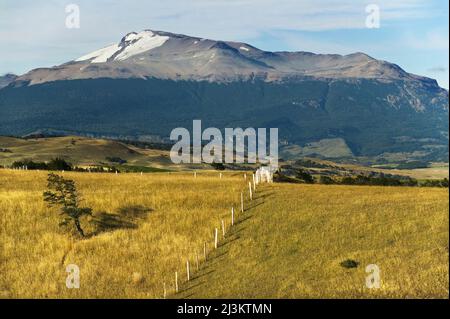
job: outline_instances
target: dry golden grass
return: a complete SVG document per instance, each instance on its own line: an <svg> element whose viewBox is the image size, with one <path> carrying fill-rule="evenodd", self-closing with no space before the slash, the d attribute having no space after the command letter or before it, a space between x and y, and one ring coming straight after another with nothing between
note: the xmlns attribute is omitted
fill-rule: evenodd
<svg viewBox="0 0 450 319"><path fill-rule="evenodd" d="M83 240L70 236L58 226L60 218L56 209L47 208L41 197L46 185L46 172L0 170L1 252L1 268L0 291L3 298L132 298L162 298L164 281L169 293L173 290L174 272L183 270L187 257L194 261L195 252L201 253L204 241L208 241L208 249L212 248L214 227L218 227L223 218L229 225L231 205L240 201L240 191L244 184L243 175L225 174L220 180L218 173L199 173L195 180L192 173L180 174L128 174L124 175L64 173L64 177L75 180L84 199L84 205L91 207L98 216L101 212L126 214L135 211L152 210L135 219L136 229L125 228L99 234ZM78 264L81 274L81 289L67 289L65 285L67 264ZM82 223L88 234L94 232L95 227L89 227L85 219ZM184 275L180 275L180 280L184 280Z"/></svg>
<svg viewBox="0 0 450 319"><path fill-rule="evenodd" d="M300 185L276 184L261 187L257 193L256 208L248 211L223 244L194 280L184 287L179 297L200 298L448 298L449 276L449 216L448 189L429 188L348 186ZM365 270L368 264L375 264L380 268L381 289L368 289L365 284L368 274ZM344 268L339 264L348 258L359 262L359 267L351 269Z"/></svg>
<svg viewBox="0 0 450 319"><path fill-rule="evenodd" d="M426 188L275 184L260 186L255 199L244 214L238 214L239 221L219 247L192 277L192 282L180 284L182 291L175 298L201 297L240 298L321 298L407 297L448 298L448 238L449 232L448 189ZM204 241L208 241L209 249L213 249L213 230L223 218L229 227L231 205L239 206L240 191L247 188L241 173L225 173L221 180L216 172L200 172L195 180L192 173L118 174L63 173L65 177L74 179L85 200L84 205L92 207L98 216L103 212L120 214L124 218L134 214L136 228L125 228L103 233L81 240L58 227L59 217L56 210L47 208L41 198L46 184L46 172L0 170L0 261L0 297L8 298L162 298L164 282L170 295L173 291L175 270L179 272L180 283L186 279L185 262L189 258L195 271L195 252L201 253ZM365 286L366 264L378 264L381 270L382 287L378 290L368 290ZM65 285L67 264L77 264L81 272L81 289L67 289ZM361 262L356 269L344 269L338 264L348 258ZM83 220L88 235L97 229Z"/></svg>

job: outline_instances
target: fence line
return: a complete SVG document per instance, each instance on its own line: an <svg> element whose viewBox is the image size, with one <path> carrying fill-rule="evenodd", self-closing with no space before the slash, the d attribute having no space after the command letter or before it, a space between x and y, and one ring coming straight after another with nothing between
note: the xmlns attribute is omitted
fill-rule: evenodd
<svg viewBox="0 0 450 319"><path fill-rule="evenodd" d="M254 196L253 196L256 192L256 184L262 182L262 179L260 175L256 176L255 174L252 174L252 182L248 182L249 192L249 200L252 201ZM219 244L218 228L216 226L214 229L214 249L217 249ZM192 271L190 267L189 259L188 257L186 264L187 282L191 281L191 275ZM205 264L208 259L207 242L204 242L203 247L203 262ZM244 193L245 192L241 191L240 196L240 212L244 214ZM235 224L235 210L233 205L231 211L231 223L230 230ZM175 295L179 292L178 272L176 270L175 275ZM222 218L221 222L222 234L222 239L225 239L226 233L225 222ZM199 271L201 262L199 260L199 256L197 251L195 254L196 270ZM163 286L164 298L166 298L166 286L164 282ZM198 177L196 170L194 173L194 178ZM247 176L248 175L244 174L244 179L247 180ZM272 179L267 179L267 182L272 182ZM222 178L222 173L220 173L220 178Z"/></svg>

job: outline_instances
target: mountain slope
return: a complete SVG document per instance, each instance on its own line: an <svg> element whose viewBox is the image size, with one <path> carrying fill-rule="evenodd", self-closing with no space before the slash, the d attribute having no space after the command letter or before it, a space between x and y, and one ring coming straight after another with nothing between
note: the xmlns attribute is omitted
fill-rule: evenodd
<svg viewBox="0 0 450 319"><path fill-rule="evenodd" d="M440 88L434 80L410 74L394 64L374 59L362 53L347 55L321 55L304 52L267 52L243 43L210 40L158 31L145 31L126 35L119 43L94 52L54 68L33 70L17 79L8 86L0 90L0 135L22 135L39 130L55 130L72 134L88 134L102 137L144 139L167 139L172 129L180 126L190 128L194 119L202 119L204 127L278 127L281 140L284 144L302 146L327 144L331 150L330 141L337 141L348 156L376 156L416 158L428 160L448 161L448 92Z"/></svg>
<svg viewBox="0 0 450 319"><path fill-rule="evenodd" d="M2 76L0 76L0 89L9 85L9 84L17 79L17 75L9 73Z"/></svg>

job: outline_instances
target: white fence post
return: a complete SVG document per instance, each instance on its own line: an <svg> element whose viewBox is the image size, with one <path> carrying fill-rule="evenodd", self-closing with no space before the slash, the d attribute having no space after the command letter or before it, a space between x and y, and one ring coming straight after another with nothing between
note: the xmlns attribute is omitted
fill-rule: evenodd
<svg viewBox="0 0 450 319"><path fill-rule="evenodd" d="M187 277L187 281L190 281L190 267L189 260L187 260L186 265Z"/></svg>
<svg viewBox="0 0 450 319"><path fill-rule="evenodd" d="M175 292L178 293L178 272L175 272Z"/></svg>
<svg viewBox="0 0 450 319"><path fill-rule="evenodd" d="M244 203L243 192L241 192L241 211L243 214L244 210Z"/></svg>
<svg viewBox="0 0 450 319"><path fill-rule="evenodd" d="M234 225L234 216L235 218L234 213L234 207L232 207L231 214L231 225Z"/></svg>
<svg viewBox="0 0 450 319"><path fill-rule="evenodd" d="M164 281L163 286L163 299L166 299L167 292L166 289L166 284Z"/></svg>
<svg viewBox="0 0 450 319"><path fill-rule="evenodd" d="M226 233L224 220L221 221L222 229L222 233L224 239L225 237L225 233Z"/></svg>
<svg viewBox="0 0 450 319"><path fill-rule="evenodd" d="M249 184L249 192L250 200L253 200L252 191L252 186L250 181Z"/></svg>
<svg viewBox="0 0 450 319"><path fill-rule="evenodd" d="M216 250L218 247L218 230L219 229L215 228L215 237L214 246Z"/></svg>

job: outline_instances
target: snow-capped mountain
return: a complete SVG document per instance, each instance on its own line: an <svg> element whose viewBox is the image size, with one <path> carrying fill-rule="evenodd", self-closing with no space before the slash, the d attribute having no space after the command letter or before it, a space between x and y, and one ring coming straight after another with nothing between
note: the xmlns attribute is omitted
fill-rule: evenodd
<svg viewBox="0 0 450 319"><path fill-rule="evenodd" d="M191 127L193 119L201 119L205 125L221 128L230 127L277 127L283 144L287 144L287 156L312 153L323 157L352 156L381 158L381 163L394 159L448 161L448 91L439 87L435 80L408 73L395 64L375 59L363 53L356 53L348 55L316 54L305 52L267 52L245 43L205 39L159 31L147 31L127 33L120 41L55 67L35 69L19 77L0 90L0 135L24 135L37 131L67 132L73 134L139 139L166 139L174 127Z"/></svg>
<svg viewBox="0 0 450 319"><path fill-rule="evenodd" d="M58 80L97 78L146 78L150 77L163 79L202 80L225 82L258 78L267 81L277 81L286 79L311 77L322 78L354 78L396 80L401 79L411 81L434 82L432 80L409 74L396 65L383 61L379 61L363 53L357 53L343 56L332 54L315 54L307 52L267 52L245 43L212 40L158 31L145 30L141 32L132 32L123 37L119 42L87 54L57 67L34 70L18 79L32 84Z"/></svg>

